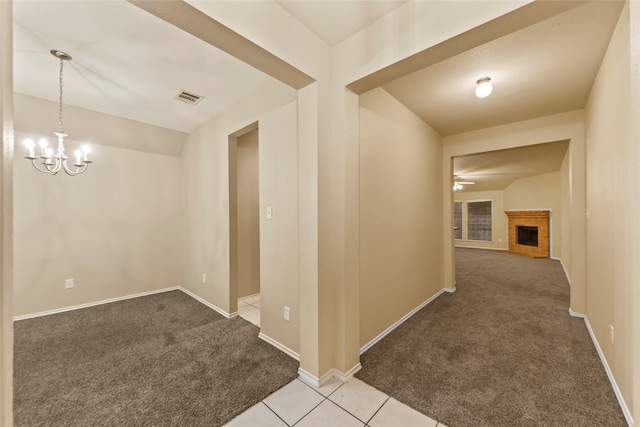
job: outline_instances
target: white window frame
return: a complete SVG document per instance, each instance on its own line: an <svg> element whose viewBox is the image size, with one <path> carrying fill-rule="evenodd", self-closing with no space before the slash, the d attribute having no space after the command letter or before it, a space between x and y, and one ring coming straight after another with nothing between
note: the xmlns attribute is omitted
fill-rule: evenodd
<svg viewBox="0 0 640 427"><path fill-rule="evenodd" d="M493 227L494 220L493 222L494 216L494 204L492 199L478 199L474 200L470 200L466 201L467 209L467 222L466 226L467 234L467 241L480 242L493 242L493 231L494 225ZM470 219L469 210L469 205L475 203L479 203L483 202L491 202L491 224L490 222L491 227L490 231L491 235L491 240L483 240L473 239L469 237L469 223L470 225L469 217Z"/></svg>
<svg viewBox="0 0 640 427"><path fill-rule="evenodd" d="M454 240L459 241L463 241L463 223L464 213L463 215L464 208L464 204L463 200L454 200L453 215L453 224L455 229L455 203L460 203L460 238L456 238L455 235L456 235L456 231L454 228Z"/></svg>

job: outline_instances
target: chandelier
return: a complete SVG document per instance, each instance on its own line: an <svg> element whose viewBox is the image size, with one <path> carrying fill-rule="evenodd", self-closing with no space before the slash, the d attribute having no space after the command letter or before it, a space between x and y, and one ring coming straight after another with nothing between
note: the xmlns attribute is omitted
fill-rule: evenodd
<svg viewBox="0 0 640 427"><path fill-rule="evenodd" d="M84 145L81 150L74 151L75 159L75 163L70 167L67 165L68 157L65 153L64 144L64 138L68 135L63 132L63 66L64 62L73 58L66 53L58 50L51 50L50 53L59 59L60 63L59 74L59 102L58 131L53 133L57 136L58 144L56 151L49 147L47 140L44 137L39 140L40 153L39 157L35 155L35 143L30 139L26 139L24 143L28 151L27 159L31 160L34 167L41 172L48 173L55 176L59 171L63 170L69 175L74 176L83 173L92 161L88 160L88 154L90 151L89 145Z"/></svg>

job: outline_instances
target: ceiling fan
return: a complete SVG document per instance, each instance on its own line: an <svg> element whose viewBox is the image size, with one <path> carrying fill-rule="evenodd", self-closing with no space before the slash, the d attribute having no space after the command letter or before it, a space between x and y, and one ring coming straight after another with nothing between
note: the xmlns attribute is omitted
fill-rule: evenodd
<svg viewBox="0 0 640 427"><path fill-rule="evenodd" d="M453 177L454 183L453 187L453 191L457 191L462 189L464 184L465 185L472 185L476 183L472 181L466 181L460 180L459 176L454 175Z"/></svg>

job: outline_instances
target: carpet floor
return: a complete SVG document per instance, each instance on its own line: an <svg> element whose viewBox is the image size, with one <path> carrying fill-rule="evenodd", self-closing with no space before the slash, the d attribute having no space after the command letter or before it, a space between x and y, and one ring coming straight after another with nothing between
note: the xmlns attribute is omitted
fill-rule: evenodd
<svg viewBox="0 0 640 427"><path fill-rule="evenodd" d="M298 362L258 338L259 328L240 318L227 319L180 291L173 291L42 317L15 322L14 369L14 422L17 427L37 426L221 426L297 377Z"/></svg>
<svg viewBox="0 0 640 427"><path fill-rule="evenodd" d="M362 370L355 376L394 398L451 427L471 426L627 426L625 420L610 383L583 320L569 315L569 286L560 263L550 259L535 259L491 251L457 248L456 253L456 293L442 294L361 356Z"/></svg>

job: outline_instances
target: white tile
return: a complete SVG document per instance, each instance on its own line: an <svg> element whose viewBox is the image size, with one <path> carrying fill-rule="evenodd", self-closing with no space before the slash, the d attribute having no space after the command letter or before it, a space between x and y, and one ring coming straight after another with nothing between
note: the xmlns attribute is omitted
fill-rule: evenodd
<svg viewBox="0 0 640 427"><path fill-rule="evenodd" d="M308 384L312 388L326 397L330 395L341 386L344 384L344 383L332 377L324 384L320 387L315 387Z"/></svg>
<svg viewBox="0 0 640 427"><path fill-rule="evenodd" d="M363 382L355 378L352 378L332 394L329 399L350 413L354 415L364 422L368 422L375 413L387 400L388 396Z"/></svg>
<svg viewBox="0 0 640 427"><path fill-rule="evenodd" d="M365 424L329 400L325 400L316 408L310 413L303 418L300 422L296 424L296 427L325 427L329 426L334 427L363 427Z"/></svg>
<svg viewBox="0 0 640 427"><path fill-rule="evenodd" d="M241 414L225 425L225 427L287 427L287 424L285 423L272 412L267 406L260 402Z"/></svg>
<svg viewBox="0 0 640 427"><path fill-rule="evenodd" d="M248 314L259 311L258 309L250 305L246 305L246 304L243 306L239 306L238 309L238 314L242 316Z"/></svg>
<svg viewBox="0 0 640 427"><path fill-rule="evenodd" d="M246 306L247 305L243 300L239 299L237 304L238 308L238 309L243 306Z"/></svg>
<svg viewBox="0 0 640 427"><path fill-rule="evenodd" d="M248 304L252 305L256 303L260 303L260 295L255 295L244 298L243 297L243 301Z"/></svg>
<svg viewBox="0 0 640 427"><path fill-rule="evenodd" d="M368 423L372 427L393 427L397 426L410 427L435 427L439 424L434 420L394 399L390 398Z"/></svg>
<svg viewBox="0 0 640 427"><path fill-rule="evenodd" d="M258 308L259 310L260 306L260 302L256 302L256 303L249 304L252 305L254 307Z"/></svg>
<svg viewBox="0 0 640 427"><path fill-rule="evenodd" d="M260 326L260 311L255 310L247 314L241 314L241 317L246 320L254 324L255 325Z"/></svg>
<svg viewBox="0 0 640 427"><path fill-rule="evenodd" d="M324 397L306 385L301 381L296 379L284 387L267 397L263 402L289 425L293 425L301 419L314 408L323 401Z"/></svg>

